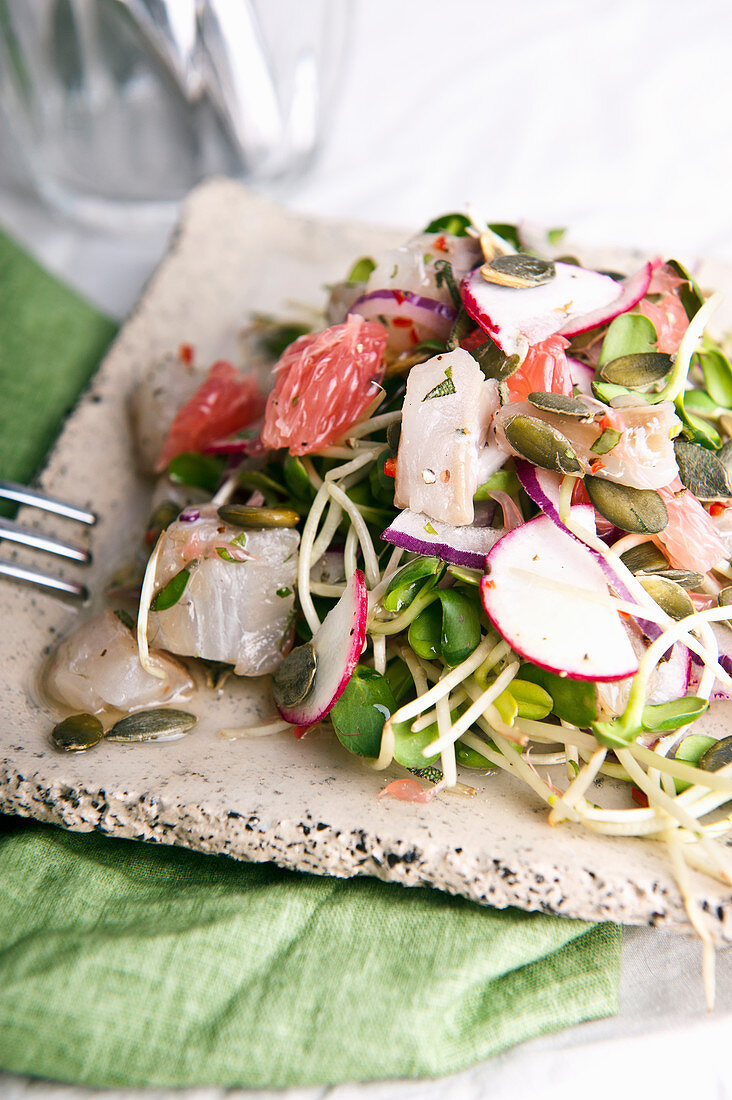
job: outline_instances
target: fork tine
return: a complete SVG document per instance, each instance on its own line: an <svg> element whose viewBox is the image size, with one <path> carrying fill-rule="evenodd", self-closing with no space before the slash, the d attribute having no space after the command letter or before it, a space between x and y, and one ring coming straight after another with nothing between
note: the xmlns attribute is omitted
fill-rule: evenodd
<svg viewBox="0 0 732 1100"><path fill-rule="evenodd" d="M59 593L83 600L88 597L88 591L85 586L76 582L68 581L37 571L28 569L12 562L0 560L0 575Z"/></svg>
<svg viewBox="0 0 732 1100"><path fill-rule="evenodd" d="M39 490L35 490L16 483L0 479L0 497L43 510L88 525L93 525L96 521L96 514L50 496Z"/></svg>
<svg viewBox="0 0 732 1100"><path fill-rule="evenodd" d="M0 518L0 540L3 539L60 556L79 563L88 564L91 560L91 554L86 548L71 544L23 526L13 521Z"/></svg>

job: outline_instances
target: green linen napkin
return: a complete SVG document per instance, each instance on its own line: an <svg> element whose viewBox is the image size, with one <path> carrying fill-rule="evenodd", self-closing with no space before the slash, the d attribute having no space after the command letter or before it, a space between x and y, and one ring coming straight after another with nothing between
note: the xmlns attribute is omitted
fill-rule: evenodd
<svg viewBox="0 0 732 1100"><path fill-rule="evenodd" d="M0 1068L97 1086L288 1086L393 1077L435 1076L453 1072L532 1036L612 1013L617 1007L620 929L513 910L496 911L428 889L408 889L367 879L342 881L98 835L68 833L51 826L0 817ZM112 333L112 325L38 267L15 245L0 233L0 477L30 477Z"/></svg>

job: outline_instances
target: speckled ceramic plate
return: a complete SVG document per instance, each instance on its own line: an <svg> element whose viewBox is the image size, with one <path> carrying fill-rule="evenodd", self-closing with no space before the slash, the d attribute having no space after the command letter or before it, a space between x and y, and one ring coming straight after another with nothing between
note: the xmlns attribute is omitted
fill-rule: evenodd
<svg viewBox="0 0 732 1100"><path fill-rule="evenodd" d="M681 931L689 930L685 912L661 846L635 840L600 838L571 827L550 828L542 805L503 775L474 777L477 795L470 799L447 794L425 806L375 799L390 773L376 773L345 752L324 730L298 742L288 735L229 743L219 735L220 727L272 712L265 682L245 681L219 695L203 691L192 706L201 720L193 733L179 742L147 745L102 744L91 753L67 756L52 750L48 734L56 719L37 691L37 676L44 652L73 627L79 612L59 601L6 583L0 586L0 702L0 808L81 830L97 829L114 835L167 843L336 876L373 875L407 885L428 885L496 906L515 905L583 918L657 924ZM179 235L56 446L42 479L44 488L97 509L101 520L92 535L95 559L90 585L108 576L138 535L146 514L148 487L137 479L132 460L125 399L142 364L188 340L209 360L233 347L237 330L252 310L281 311L293 300L320 306L323 283L341 276L355 256L395 243L395 234L351 224L327 223L291 216L226 180L202 186L188 201ZM697 876L693 881L715 935L732 939L732 891Z"/></svg>

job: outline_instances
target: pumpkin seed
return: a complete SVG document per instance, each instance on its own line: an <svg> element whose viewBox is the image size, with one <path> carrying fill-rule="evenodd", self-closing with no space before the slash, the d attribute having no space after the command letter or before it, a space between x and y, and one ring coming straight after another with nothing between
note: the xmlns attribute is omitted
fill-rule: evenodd
<svg viewBox="0 0 732 1100"><path fill-rule="evenodd" d="M116 742L145 742L177 740L185 735L198 722L195 715L177 709L155 708L148 710L140 711L126 716L120 720L105 733L105 740Z"/></svg>
<svg viewBox="0 0 732 1100"><path fill-rule="evenodd" d="M495 379L502 382L517 371L522 361L521 356L517 354L508 356L489 338L485 343L476 348L472 353L482 370L484 375L488 379Z"/></svg>
<svg viewBox="0 0 732 1100"><path fill-rule="evenodd" d="M587 475L584 481L591 503L607 520L622 530L634 533L643 533L654 534L664 530L668 523L668 515L666 507L659 493L654 490L633 488L595 476Z"/></svg>
<svg viewBox="0 0 732 1100"><path fill-rule="evenodd" d="M516 289L529 288L549 282L556 275L555 262L520 253L512 254L495 256L481 267L481 275L488 282L498 285Z"/></svg>
<svg viewBox="0 0 732 1100"><path fill-rule="evenodd" d="M718 605L721 607L731 606L732 602L732 586L728 586L720 591L718 598Z"/></svg>
<svg viewBox="0 0 732 1100"><path fill-rule="evenodd" d="M669 569L663 570L647 571L649 575L662 577L674 582L687 590L693 590L698 589L701 584L703 579L702 575L691 571L680 569ZM640 577L642 573L635 574Z"/></svg>
<svg viewBox="0 0 732 1100"><path fill-rule="evenodd" d="M593 420L595 413L582 400L559 393L547 392L533 392L528 395L528 401L535 407L545 412L558 414L578 419Z"/></svg>
<svg viewBox="0 0 732 1100"><path fill-rule="evenodd" d="M661 551L652 542L648 541L630 548L621 555L621 560L632 573L645 572L660 572L669 568L669 563Z"/></svg>
<svg viewBox="0 0 732 1100"><path fill-rule="evenodd" d="M540 467L568 474L581 474L581 468L571 444L567 438L555 428L540 419L522 414L515 414L504 421L504 429L508 442L523 457Z"/></svg>
<svg viewBox="0 0 732 1100"><path fill-rule="evenodd" d="M729 764L732 763L732 736L728 736L716 742L701 756L698 766L702 769L708 771L716 771Z"/></svg>
<svg viewBox="0 0 732 1100"><path fill-rule="evenodd" d="M291 707L301 702L308 694L313 684L317 667L316 653L312 644L307 643L293 649L274 671L272 678L272 685L275 702L281 706Z"/></svg>
<svg viewBox="0 0 732 1100"><path fill-rule="evenodd" d="M386 439L392 456L397 456L401 433L401 420L390 423L387 428L386 435Z"/></svg>
<svg viewBox="0 0 732 1100"><path fill-rule="evenodd" d="M673 364L671 357L667 354L659 352L640 352L626 355L615 358L604 364L600 370L600 377L606 382L628 387L636 387L645 386L662 379L671 371Z"/></svg>
<svg viewBox="0 0 732 1100"><path fill-rule="evenodd" d="M665 577L657 575L639 575L638 579L645 590L655 601L663 611L674 619L679 620L693 613L694 609L692 601L685 590L679 585Z"/></svg>
<svg viewBox="0 0 732 1100"><path fill-rule="evenodd" d="M295 527L299 521L299 514L292 509L284 507L271 507L231 504L219 506L218 515L224 522L237 527L253 529Z"/></svg>
<svg viewBox="0 0 732 1100"><path fill-rule="evenodd" d="M51 734L51 738L56 748L65 752L78 752L85 751L95 746L102 740L104 732L101 721L96 717L87 713L80 713L68 717L54 727Z"/></svg>
<svg viewBox="0 0 732 1100"><path fill-rule="evenodd" d="M732 497L732 485L729 471L716 453L700 445L676 439L674 445L680 477L684 484L699 499L703 501Z"/></svg>

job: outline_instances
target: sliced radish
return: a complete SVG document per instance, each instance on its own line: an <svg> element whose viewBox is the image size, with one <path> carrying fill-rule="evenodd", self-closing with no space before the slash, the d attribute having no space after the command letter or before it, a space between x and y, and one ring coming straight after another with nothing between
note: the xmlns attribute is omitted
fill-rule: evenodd
<svg viewBox="0 0 732 1100"><path fill-rule="evenodd" d="M576 386L579 392L588 396L592 396L592 390L591 385L595 378L595 368L572 357L568 357L567 362L569 367L571 380L574 386Z"/></svg>
<svg viewBox="0 0 732 1100"><path fill-rule="evenodd" d="M276 706L283 718L297 726L310 726L320 721L328 714L343 692L350 679L364 646L368 599L363 571L356 570L337 604L332 608L309 643L294 650L280 663L273 676L273 689ZM302 669L304 652L309 646L314 654L315 673L305 694L296 702L291 701L293 694L297 696L298 666Z"/></svg>
<svg viewBox="0 0 732 1100"><path fill-rule="evenodd" d="M382 539L406 550L428 556L435 556L450 563L470 568L483 569L486 555L504 533L501 529L484 526L454 526L434 520L422 513L403 510L382 534Z"/></svg>
<svg viewBox="0 0 732 1100"><path fill-rule="evenodd" d="M600 305L581 315L574 314L560 330L561 335L571 337L602 325L609 324L615 317L632 309L645 295L648 291L657 262L648 262L637 272L619 283L615 282L616 298L607 306Z"/></svg>
<svg viewBox="0 0 732 1100"><path fill-rule="evenodd" d="M528 348L556 332L567 334L566 327L573 321L600 310L615 316L607 309L618 297L618 283L608 276L570 264L557 263L555 277L548 282L535 287L515 289L486 282L478 269L470 273L461 283L461 294L466 311L507 355L518 353L523 355Z"/></svg>
<svg viewBox="0 0 732 1100"><path fill-rule="evenodd" d="M608 681L632 676L638 669L638 660L619 614L606 604L609 594L605 574L590 550L542 514L506 535L493 547L486 559L487 574L481 580L481 595L484 609L498 631L517 653L547 670L579 680Z"/></svg>
<svg viewBox="0 0 732 1100"><path fill-rule="evenodd" d="M563 532L583 546L596 561L609 583L620 598L638 604L638 599L631 591L623 579L601 552L588 546L568 529L561 521L558 509L560 475L541 469L522 459L514 459L515 470L522 487L527 494L548 518ZM648 638L655 639L662 633L662 628L656 624L638 617L637 621ZM573 508L572 515L579 519L579 509Z"/></svg>

